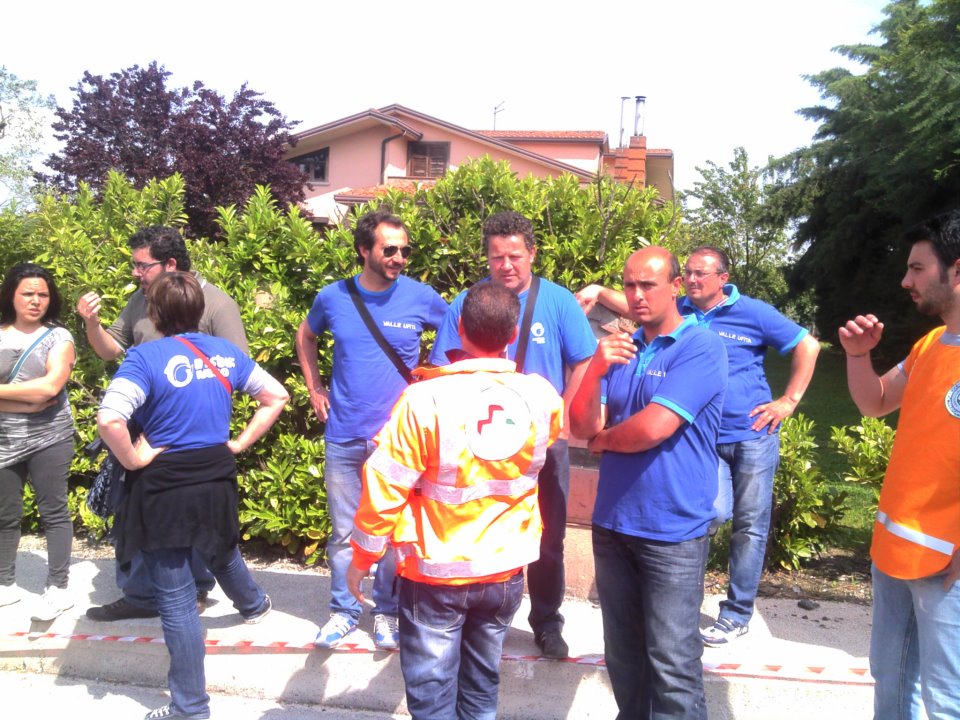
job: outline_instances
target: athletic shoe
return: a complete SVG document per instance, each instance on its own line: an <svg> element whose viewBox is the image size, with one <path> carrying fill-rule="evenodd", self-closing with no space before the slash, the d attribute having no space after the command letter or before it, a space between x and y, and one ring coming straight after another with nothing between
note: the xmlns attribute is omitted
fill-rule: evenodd
<svg viewBox="0 0 960 720"><path fill-rule="evenodd" d="M542 657L553 659L566 659L569 653L569 649L559 630L547 630L535 635L535 642L540 649Z"/></svg>
<svg viewBox="0 0 960 720"><path fill-rule="evenodd" d="M248 615L243 616L244 623L249 624L257 624L272 610L272 602L269 595L265 595L265 599L259 608Z"/></svg>
<svg viewBox="0 0 960 720"><path fill-rule="evenodd" d="M114 602L103 606L90 607L86 612L86 617L92 620L100 622L110 622L131 619L141 619L159 617L159 612L154 609L147 609L132 605L124 597Z"/></svg>
<svg viewBox="0 0 960 720"><path fill-rule="evenodd" d="M313 645L319 648L335 648L351 633L356 629L358 625L357 620L348 615L340 613L331 613L330 618L320 630L317 635Z"/></svg>
<svg viewBox="0 0 960 720"><path fill-rule="evenodd" d="M190 718L198 716L190 716L182 714L171 702L165 706L159 707L151 711L145 716L144 720L172 720L180 718ZM209 717L209 714L202 717Z"/></svg>
<svg viewBox="0 0 960 720"><path fill-rule="evenodd" d="M712 626L701 632L701 638L704 644L711 647L718 647L726 645L732 641L748 632L748 625L736 623L726 618L720 617Z"/></svg>
<svg viewBox="0 0 960 720"><path fill-rule="evenodd" d="M199 614L202 614L206 610L208 601L208 591L197 591L197 609Z"/></svg>
<svg viewBox="0 0 960 720"><path fill-rule="evenodd" d="M376 647L386 650L397 649L399 644L398 627L398 617L381 614L374 615L374 639Z"/></svg>
<svg viewBox="0 0 960 720"><path fill-rule="evenodd" d="M21 596L20 589L14 584L9 585L0 585L0 607L11 605L15 604L21 600Z"/></svg>
<svg viewBox="0 0 960 720"><path fill-rule="evenodd" d="M45 590L35 608L31 619L34 621L51 621L57 618L66 610L73 607L74 604L66 589L53 586L49 586Z"/></svg>

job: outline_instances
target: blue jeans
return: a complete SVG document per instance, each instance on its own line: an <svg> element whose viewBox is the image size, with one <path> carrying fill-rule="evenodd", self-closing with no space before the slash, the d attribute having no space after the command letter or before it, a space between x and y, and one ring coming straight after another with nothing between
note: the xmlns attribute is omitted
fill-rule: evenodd
<svg viewBox="0 0 960 720"><path fill-rule="evenodd" d="M141 554L137 554L131 560L126 569L122 569L119 561L115 562L116 583L123 593L124 599L133 606L153 610L157 610L157 602L153 585ZM190 560L190 565L197 591L207 592L211 591L215 585L214 575L197 553L193 550Z"/></svg>
<svg viewBox="0 0 960 720"><path fill-rule="evenodd" d="M718 515L713 527L718 527L733 517L729 553L729 585L727 598L720 603L719 615L737 624L748 624L753 615L756 596L763 570L770 527L774 478L779 462L779 433L739 442L720 444L716 447L720 458L719 471L719 491L715 506Z"/></svg>
<svg viewBox="0 0 960 720"><path fill-rule="evenodd" d="M331 611L359 619L362 609L359 603L347 589L346 574L351 563L353 554L350 539L354 525L354 518L360 502L362 469L364 463L376 447L372 441L357 440L344 443L326 442L324 474L327 504L333 529L326 545L328 561L331 572ZM397 617L396 569L393 550L390 547L378 563L371 596L375 606L373 612Z"/></svg>
<svg viewBox="0 0 960 720"><path fill-rule="evenodd" d="M565 594L564 545L570 477L569 449L567 440L559 440L547 449L546 461L538 476L538 497L543 528L539 559L527 567L527 583L531 606L528 622L536 635L548 630L562 630L564 619L559 610Z"/></svg>
<svg viewBox="0 0 960 720"><path fill-rule="evenodd" d="M960 719L960 583L955 583L950 590L943 590L943 574L915 580L902 580L891 577L874 566L872 570L873 590L873 615L870 654L870 668L875 681L874 719L879 720L920 720L925 708L928 720Z"/></svg>
<svg viewBox="0 0 960 720"><path fill-rule="evenodd" d="M414 720L492 720L496 718L500 664L505 634L522 600L524 580L522 570L504 582L449 586L431 585L401 578L399 627L401 668L405 683L408 710Z"/></svg>
<svg viewBox="0 0 960 720"><path fill-rule="evenodd" d="M703 581L709 545L708 536L677 543L653 541L616 532L594 525L592 534L597 587L602 613L605 661L619 710L618 720L683 718L687 720L706 720L707 712L702 673L703 644L699 633L699 616L703 595Z"/></svg>
<svg viewBox="0 0 960 720"><path fill-rule="evenodd" d="M205 654L204 638L196 602L197 590L190 565L192 549L186 547L142 551L144 564L156 590L156 599L165 641L170 657L168 680L172 703L182 714L192 718L209 718L209 697L205 690L204 658ZM234 549L223 558L209 559L208 565L227 596L242 615L249 615L262 607L266 597L265 593L253 580L238 549Z"/></svg>

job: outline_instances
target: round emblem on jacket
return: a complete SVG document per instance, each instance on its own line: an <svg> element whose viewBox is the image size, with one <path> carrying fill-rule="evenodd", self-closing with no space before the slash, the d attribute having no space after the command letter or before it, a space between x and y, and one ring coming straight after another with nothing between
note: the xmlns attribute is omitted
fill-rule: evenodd
<svg viewBox="0 0 960 720"><path fill-rule="evenodd" d="M517 392L501 385L493 385L485 389L472 399L467 412L466 431L468 447L474 456L483 460L502 460L512 457L522 449L528 440L531 422L531 413L525 401Z"/></svg>
<svg viewBox="0 0 960 720"><path fill-rule="evenodd" d="M948 412L954 417L960 419L960 381L957 381L947 393L945 397L945 405Z"/></svg>

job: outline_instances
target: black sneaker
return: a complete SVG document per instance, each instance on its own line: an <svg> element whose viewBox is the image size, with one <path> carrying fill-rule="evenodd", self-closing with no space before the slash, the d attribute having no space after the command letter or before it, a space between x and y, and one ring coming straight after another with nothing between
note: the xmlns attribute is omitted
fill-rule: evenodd
<svg viewBox="0 0 960 720"><path fill-rule="evenodd" d="M159 617L159 611L135 606L128 602L124 597L114 602L103 606L90 607L85 614L90 619L99 622L108 622L131 619L141 619Z"/></svg>
<svg viewBox="0 0 960 720"><path fill-rule="evenodd" d="M208 603L208 591L197 591L197 609L199 614L201 614L207 609Z"/></svg>
<svg viewBox="0 0 960 720"><path fill-rule="evenodd" d="M569 651L567 643L563 639L560 630L548 630L535 635L535 642L540 649L542 657L553 659L567 659Z"/></svg>
<svg viewBox="0 0 960 720"><path fill-rule="evenodd" d="M144 720L173 720L179 718L187 719L198 716L189 716L183 714L171 703L155 709L151 711L145 716ZM209 717L209 714L202 717Z"/></svg>

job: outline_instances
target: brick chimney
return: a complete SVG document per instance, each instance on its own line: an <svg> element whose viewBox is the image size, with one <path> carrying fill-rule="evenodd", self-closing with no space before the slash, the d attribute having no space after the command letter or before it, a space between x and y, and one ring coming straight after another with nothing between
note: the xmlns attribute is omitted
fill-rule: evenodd
<svg viewBox="0 0 960 720"><path fill-rule="evenodd" d="M642 188L646 186L646 166L647 148L646 137L642 135L635 135L630 138L628 147L620 148L615 151L614 168L614 177L618 182L631 183L637 187Z"/></svg>

